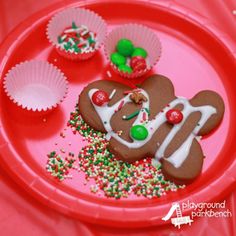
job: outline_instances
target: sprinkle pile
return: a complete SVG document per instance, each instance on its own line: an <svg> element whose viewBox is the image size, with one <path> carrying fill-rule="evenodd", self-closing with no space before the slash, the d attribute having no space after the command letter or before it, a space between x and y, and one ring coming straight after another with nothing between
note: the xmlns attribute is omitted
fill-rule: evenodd
<svg viewBox="0 0 236 236"><path fill-rule="evenodd" d="M77 105L76 110L70 114L70 120L68 121L68 125L73 130L74 134L78 133L83 136L85 140L90 143L81 150L78 156L78 170L84 172L86 180L95 179L95 185L90 186L91 192L101 194L101 190L106 197L110 197L118 199L122 197L127 197L132 194L139 196L143 196L150 199L163 196L169 191L177 191L177 189L186 187L184 185L179 186L169 181L164 180L160 164L154 165L152 163L152 158L147 158L136 162L132 164L126 163L114 157L108 148L109 143L105 138L105 134L94 130L85 123L80 114Z"/></svg>
<svg viewBox="0 0 236 236"><path fill-rule="evenodd" d="M70 176L69 174L69 170L72 168L76 169L77 167L73 165L76 160L73 153L69 153L69 157L63 158L58 154L54 151L52 151L52 152L48 154L48 158L47 162L46 169L49 173L60 181L62 181L67 178L72 178L71 174Z"/></svg>
<svg viewBox="0 0 236 236"><path fill-rule="evenodd" d="M84 142L85 140L92 144L98 142L103 142L101 141L105 140L105 134L101 132L96 131L93 129L88 125L85 122L82 118L79 112L78 105L77 103L75 111L70 113L70 118L67 124L67 126L71 128L73 133L75 134L78 132L83 138Z"/></svg>
<svg viewBox="0 0 236 236"><path fill-rule="evenodd" d="M76 25L73 21L71 27L66 28L61 35L58 36L58 44L60 48L75 54L92 52L96 49L97 45L96 33L89 30L87 26L83 25L79 26Z"/></svg>

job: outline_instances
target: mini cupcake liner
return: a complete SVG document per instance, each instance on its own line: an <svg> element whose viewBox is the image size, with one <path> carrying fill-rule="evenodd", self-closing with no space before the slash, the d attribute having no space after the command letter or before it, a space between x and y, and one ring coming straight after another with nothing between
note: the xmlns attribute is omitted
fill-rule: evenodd
<svg viewBox="0 0 236 236"><path fill-rule="evenodd" d="M104 48L107 59L108 59L113 70L121 76L127 78L136 78L141 76L145 74L152 69L159 59L161 55L161 44L159 39L155 33L149 28L145 26L138 24L127 24L116 28L110 32L104 44ZM144 71L134 72L130 74L120 71L117 66L112 63L110 59L111 54L116 51L116 45L118 41L123 38L128 39L132 41L135 47L142 47L147 51L148 55L146 59L147 67Z"/></svg>
<svg viewBox="0 0 236 236"><path fill-rule="evenodd" d="M56 107L66 97L68 89L68 82L65 77L63 73L56 67L48 62L32 60L33 61L26 61L16 65L9 70L4 79L3 85L6 93L13 102L19 106L25 109L35 111L46 111Z"/></svg>
<svg viewBox="0 0 236 236"><path fill-rule="evenodd" d="M104 40L106 35L106 31L107 27L105 21L100 16L93 12L89 10L80 8L70 8L56 14L49 22L47 26L46 34L49 41L56 49L60 55L68 59L75 60L85 60L93 56L100 47ZM97 43L95 50L91 52L77 53L67 51L61 48L58 43L58 36L64 31L66 27L70 26L74 21L76 25L84 25L88 27L88 29L96 33Z"/></svg>

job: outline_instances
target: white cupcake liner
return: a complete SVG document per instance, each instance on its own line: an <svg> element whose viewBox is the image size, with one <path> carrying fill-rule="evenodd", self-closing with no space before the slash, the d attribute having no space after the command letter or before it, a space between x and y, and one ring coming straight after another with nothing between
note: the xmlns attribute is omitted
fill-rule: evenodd
<svg viewBox="0 0 236 236"><path fill-rule="evenodd" d="M131 24L126 24L117 28L110 32L104 43L104 48L107 59L108 59L113 70L121 76L127 78L136 78L141 76L145 74L152 69L159 59L161 55L161 44L159 39L153 31L149 28L145 26L138 24L133 24L129 23ZM128 39L132 41L135 47L142 47L147 51L148 55L146 59L147 64L147 68L145 70L131 73L132 74L125 73L119 70L117 66L112 63L110 59L110 55L116 51L116 45L118 41L123 38Z"/></svg>
<svg viewBox="0 0 236 236"><path fill-rule="evenodd" d="M46 111L56 107L66 97L68 89L68 82L62 72L58 68L51 64L45 61L31 60L33 61L26 61L16 65L9 70L4 79L3 85L6 93L12 101L21 107L28 110L37 111Z"/></svg>
<svg viewBox="0 0 236 236"><path fill-rule="evenodd" d="M60 55L68 59L75 60L85 60L93 56L98 50L105 39L107 26L104 20L98 15L96 13L86 9L78 8L70 8L56 14L49 22L47 26L46 34L49 41L57 50ZM96 37L97 41L96 48L92 52L76 53L67 51L61 48L58 43L58 37L69 25L70 27L73 21L77 25L83 25L87 26L89 30L96 33Z"/></svg>

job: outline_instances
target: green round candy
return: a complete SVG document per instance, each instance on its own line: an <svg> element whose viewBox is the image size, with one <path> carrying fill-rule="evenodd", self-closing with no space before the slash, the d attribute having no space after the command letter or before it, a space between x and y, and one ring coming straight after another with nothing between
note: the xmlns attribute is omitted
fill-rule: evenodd
<svg viewBox="0 0 236 236"><path fill-rule="evenodd" d="M147 138L148 134L148 130L142 125L136 125L132 127L130 131L131 137L136 140L145 140Z"/></svg>
<svg viewBox="0 0 236 236"><path fill-rule="evenodd" d="M142 56L140 57L146 58L147 56L147 51L145 49L137 47L138 48L135 48L131 56L133 57L138 56Z"/></svg>
<svg viewBox="0 0 236 236"><path fill-rule="evenodd" d="M126 39L120 39L117 44L116 48L118 52L122 55L126 57L129 56L131 56L132 52L133 54L134 48L133 44L130 40Z"/></svg>
<svg viewBox="0 0 236 236"><path fill-rule="evenodd" d="M119 70L126 73L131 74L133 71L131 67L127 65L119 65L118 68Z"/></svg>
<svg viewBox="0 0 236 236"><path fill-rule="evenodd" d="M125 64L126 62L126 58L120 54L116 52L114 53L112 53L110 58L111 58L112 63L118 66L121 65Z"/></svg>

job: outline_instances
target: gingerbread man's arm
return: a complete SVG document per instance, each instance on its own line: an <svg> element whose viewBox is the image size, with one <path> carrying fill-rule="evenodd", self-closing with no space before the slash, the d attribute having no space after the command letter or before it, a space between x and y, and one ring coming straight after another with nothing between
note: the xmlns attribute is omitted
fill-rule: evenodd
<svg viewBox="0 0 236 236"><path fill-rule="evenodd" d="M191 105L194 106L202 106L209 105L215 108L216 109L216 113L212 115L198 133L199 136L203 136L208 134L219 125L223 118L225 108L223 100L216 92L208 90L204 90L196 94L190 101Z"/></svg>

